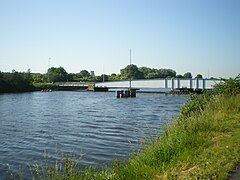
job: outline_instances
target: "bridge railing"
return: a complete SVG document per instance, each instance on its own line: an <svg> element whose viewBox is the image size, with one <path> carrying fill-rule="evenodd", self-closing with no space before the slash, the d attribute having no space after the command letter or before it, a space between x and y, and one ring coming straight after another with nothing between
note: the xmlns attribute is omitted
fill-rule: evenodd
<svg viewBox="0 0 240 180"><path fill-rule="evenodd" d="M191 79L193 78L185 79L180 79L175 78L171 79L151 79L145 80L147 79L141 80L132 80L131 85L131 87L136 88L166 88L170 89L183 88L204 89L212 89L215 84L220 82L220 80L216 79ZM111 81L105 82L95 83L95 86L101 87L100 86L104 87L115 88L125 88L129 87L130 83L128 80L123 80L125 81Z"/></svg>

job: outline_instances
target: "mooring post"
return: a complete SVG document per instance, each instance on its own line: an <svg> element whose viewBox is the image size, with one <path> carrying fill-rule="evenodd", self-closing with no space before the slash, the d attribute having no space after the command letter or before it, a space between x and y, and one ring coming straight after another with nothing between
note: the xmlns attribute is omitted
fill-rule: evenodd
<svg viewBox="0 0 240 180"><path fill-rule="evenodd" d="M129 90L125 90L124 95L126 97L130 97L130 88Z"/></svg>
<svg viewBox="0 0 240 180"><path fill-rule="evenodd" d="M116 97L119 98L120 98L120 91L118 89L116 92Z"/></svg>
<svg viewBox="0 0 240 180"><path fill-rule="evenodd" d="M130 97L136 97L136 90L135 89L131 89L130 92Z"/></svg>

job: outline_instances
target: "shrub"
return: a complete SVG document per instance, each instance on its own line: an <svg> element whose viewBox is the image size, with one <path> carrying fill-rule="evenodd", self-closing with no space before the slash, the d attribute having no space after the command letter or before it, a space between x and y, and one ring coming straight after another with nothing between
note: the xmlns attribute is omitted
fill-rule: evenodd
<svg viewBox="0 0 240 180"><path fill-rule="evenodd" d="M221 78L222 82L220 83L215 85L214 88L214 92L217 94L221 94L228 95L228 96L240 94L240 73L236 78L232 79L233 78L227 79L225 79Z"/></svg>
<svg viewBox="0 0 240 180"><path fill-rule="evenodd" d="M203 95L195 95L197 94L190 95L190 97L186 104L181 108L180 112L180 116L187 117L191 116L193 113L197 112L201 112L206 106L207 102L211 100L212 99L212 95L208 92L204 92Z"/></svg>

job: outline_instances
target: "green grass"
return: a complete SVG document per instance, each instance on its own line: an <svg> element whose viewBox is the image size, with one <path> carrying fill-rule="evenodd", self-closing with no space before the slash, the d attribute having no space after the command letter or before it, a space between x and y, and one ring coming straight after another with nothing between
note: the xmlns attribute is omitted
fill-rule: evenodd
<svg viewBox="0 0 240 180"><path fill-rule="evenodd" d="M154 142L147 147L143 152L132 158L125 164L122 167L118 168L115 177L117 179L170 179L186 178L217 179L226 179L229 171L233 169L235 165L239 162L240 156L240 145L239 141L240 137L240 96L233 96L227 98L223 96L217 96L207 103L206 104L204 110L193 113L189 116L180 116L171 127L166 128L164 133Z"/></svg>
<svg viewBox="0 0 240 180"><path fill-rule="evenodd" d="M36 179L125 179L212 179L227 179L230 171L234 169L236 164L240 162L240 95L229 96L219 95L209 98L201 101L195 99L197 102L205 104L199 108L194 108L191 114L182 114L175 119L174 123L166 127L163 133L154 140L150 139L145 148L139 151L123 163L119 161L114 161L112 167L106 170L98 171L93 168L89 167L82 172L78 167L78 161L75 161L70 157L63 158L62 162L57 162L54 167L47 166L45 169L37 168L33 169L33 174ZM191 106L192 100L183 107Z"/></svg>

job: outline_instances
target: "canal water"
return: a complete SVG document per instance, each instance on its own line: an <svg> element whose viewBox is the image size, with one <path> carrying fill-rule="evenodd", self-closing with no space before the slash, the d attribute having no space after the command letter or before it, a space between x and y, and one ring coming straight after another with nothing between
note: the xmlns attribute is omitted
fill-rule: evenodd
<svg viewBox="0 0 240 180"><path fill-rule="evenodd" d="M177 96L151 93L145 94L138 93L136 98L124 98L116 99L114 92L100 92L96 93L90 92L65 92L57 91L55 92L39 92L8 94L0 94L0 175L1 179L6 179L10 176L8 175L18 173L20 168L23 173L28 173L29 166L36 162L41 164L48 158L50 163L57 159L61 159L62 154L66 154L71 152L78 157L84 157L80 162L81 166L92 165L96 165L100 167L104 167L117 158L123 160L136 149L140 147L140 142L145 138L160 132L162 128L167 121L171 121L179 112L180 107L186 102L188 96Z"/></svg>

